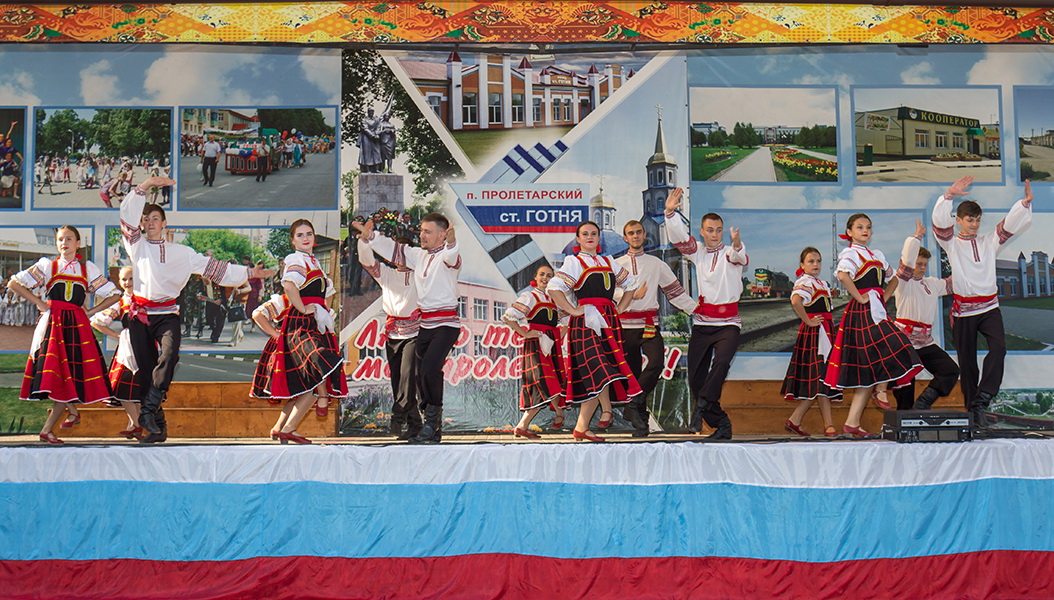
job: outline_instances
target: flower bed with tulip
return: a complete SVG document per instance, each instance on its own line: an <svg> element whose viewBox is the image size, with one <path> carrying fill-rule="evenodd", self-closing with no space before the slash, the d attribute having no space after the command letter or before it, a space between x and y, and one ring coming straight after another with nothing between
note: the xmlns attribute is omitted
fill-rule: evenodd
<svg viewBox="0 0 1054 600"><path fill-rule="evenodd" d="M834 182L838 180L837 162L821 159L801 153L795 149L782 146L774 146L772 150L773 162L775 166L789 175L796 175L800 177L787 177L791 180L808 181L824 181Z"/></svg>

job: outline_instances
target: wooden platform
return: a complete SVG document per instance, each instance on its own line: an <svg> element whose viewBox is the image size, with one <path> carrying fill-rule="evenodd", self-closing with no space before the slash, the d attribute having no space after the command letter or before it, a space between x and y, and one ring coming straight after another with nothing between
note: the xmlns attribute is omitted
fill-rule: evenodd
<svg viewBox="0 0 1054 600"><path fill-rule="evenodd" d="M169 436L175 438L189 438L256 439L266 435L278 417L280 407L249 397L249 383L173 383L164 406L169 425ZM735 435L769 436L786 434L783 425L796 405L779 397L781 381L730 381L725 385L722 403L731 416ZM55 430L60 437L79 438L111 438L127 424L123 410L106 407L90 406L80 408L83 415L81 424L71 429ZM297 430L308 438L324 438L337 436L337 410L334 402L326 418L320 418L311 413ZM863 428L877 433L882 422L882 411L870 401L862 419ZM802 427L816 436L823 436L823 425L819 411L815 404L803 419ZM941 400L934 408L962 410L962 396L957 387L950 396ZM849 401L833 405L832 414L838 433L847 416ZM916 390L921 391L929 381L919 381Z"/></svg>

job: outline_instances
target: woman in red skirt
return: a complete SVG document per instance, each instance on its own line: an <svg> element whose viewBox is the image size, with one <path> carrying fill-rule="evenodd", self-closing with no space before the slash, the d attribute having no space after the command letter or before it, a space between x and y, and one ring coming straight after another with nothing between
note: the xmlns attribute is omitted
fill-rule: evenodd
<svg viewBox="0 0 1054 600"><path fill-rule="evenodd" d="M825 428L824 435L830 437L837 435L831 413L831 401L841 401L842 393L838 390L833 390L823 383L827 358L831 349L832 311L830 289L827 283L819 278L822 265L822 256L817 248L807 247L801 251L797 281L791 294L791 305L801 322L781 393L787 401L799 403L785 424L787 430L805 437L811 435L801 427L802 419L813 403L817 400Z"/></svg>
<svg viewBox="0 0 1054 600"><path fill-rule="evenodd" d="M605 441L590 432L589 425L598 404L603 408L597 427L602 429L610 426L613 417L611 406L628 402L631 397L642 392L626 361L623 351L622 332L617 312L625 311L634 297L631 293L624 293L617 307L613 299L616 287L631 292L638 286L630 272L607 256L600 256L600 228L590 220L577 227L576 236L578 244L575 255L567 257L547 288L557 307L570 315L569 351L564 360L567 403L580 405L580 412L573 436L575 440Z"/></svg>
<svg viewBox="0 0 1054 600"><path fill-rule="evenodd" d="M133 278L131 267L122 267L119 273L120 283L124 292L118 304L96 314L91 320L92 327L110 337L117 339L117 346L109 369L108 376L114 398L110 405L120 406L124 409L129 419L128 427L117 434L128 439L141 439L144 434L142 427L138 426L139 409L142 396L145 392L136 376L137 367L131 347L128 329L129 312L132 301ZM121 323L122 329L120 334L109 327L115 321Z"/></svg>
<svg viewBox="0 0 1054 600"><path fill-rule="evenodd" d="M886 397L887 388L907 385L922 369L921 361L905 335L887 316L883 298L896 288L897 279L893 278L887 290L883 288L894 273L881 252L867 247L872 231L871 221L867 215L858 212L848 219L845 238L852 241L840 254L836 275L851 297L839 326L823 382L832 388L854 390L843 433L858 437L870 437L859 425L868 398L874 395L877 406L884 409L890 406Z"/></svg>
<svg viewBox="0 0 1054 600"><path fill-rule="evenodd" d="M289 306L281 322L278 336L273 346L265 347L258 364L251 392L253 397L266 399L273 404L286 403L289 416L275 435L283 444L289 441L305 445L312 442L296 432L296 428L318 396L319 416L325 416L329 398L348 396L347 386L342 367L344 361L334 330L334 321L325 301L335 291L329 278L324 274L312 252L315 244L314 226L306 219L298 219L290 226L290 234L295 252L285 257L282 283Z"/></svg>
<svg viewBox="0 0 1054 600"><path fill-rule="evenodd" d="M63 443L51 431L70 405L77 403L87 404L111 399L113 395L106 377L106 366L89 322L89 315L105 309L119 300L120 292L92 262L83 260L77 252L81 241L79 231L73 226L63 226L56 231L56 243L60 256L55 259L42 258L28 269L15 274L8 284L11 289L39 308L42 314L35 332L19 397L26 400L52 400L54 404L39 436L42 441L57 444ZM89 310L84 310L90 293L106 299ZM36 296L31 289L43 286L46 290L45 300Z"/></svg>
<svg viewBox="0 0 1054 600"><path fill-rule="evenodd" d="M529 430L530 423L543 407L549 406L557 413L551 428L562 429L564 422L564 385L559 368L561 361L558 310L545 289L555 273L547 264L538 268L531 284L532 288L523 294L507 310L502 319L512 330L523 338L521 353L522 375L522 385L519 398L519 408L523 415L514 430L514 436L535 439L541 437Z"/></svg>

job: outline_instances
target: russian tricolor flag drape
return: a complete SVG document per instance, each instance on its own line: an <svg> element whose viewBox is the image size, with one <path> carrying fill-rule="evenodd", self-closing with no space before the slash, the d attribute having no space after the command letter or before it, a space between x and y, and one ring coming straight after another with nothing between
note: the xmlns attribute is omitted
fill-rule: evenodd
<svg viewBox="0 0 1054 600"><path fill-rule="evenodd" d="M1002 440L956 444L898 444L875 442L754 444L450 445L427 448L400 446L220 446L9 448L0 450L0 598L52 599L535 598L1054 598L1054 442Z"/></svg>

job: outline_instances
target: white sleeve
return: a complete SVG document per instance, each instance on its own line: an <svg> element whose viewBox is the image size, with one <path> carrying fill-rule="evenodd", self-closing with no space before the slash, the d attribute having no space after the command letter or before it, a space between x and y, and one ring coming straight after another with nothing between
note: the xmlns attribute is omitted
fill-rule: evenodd
<svg viewBox="0 0 1054 600"><path fill-rule="evenodd" d="M687 225L682 218L681 213L666 213L665 223L667 235L671 244L673 244L681 253L685 257L694 262L699 250L698 242L689 233Z"/></svg>
<svg viewBox="0 0 1054 600"><path fill-rule="evenodd" d="M123 241L130 254L133 247L141 241L142 234L140 228L143 210L146 204L146 196L140 193L138 187L134 187L125 197L120 206L120 222Z"/></svg>
<svg viewBox="0 0 1054 600"><path fill-rule="evenodd" d="M27 288L32 289L37 287L46 285L50 277L51 260L45 257L43 257L27 269L12 275L11 280L22 285Z"/></svg>
<svg viewBox="0 0 1054 600"><path fill-rule="evenodd" d="M582 271L581 263L575 256L571 255L566 257L560 268L548 284L548 289L562 292L566 296L572 294L579 277Z"/></svg>
<svg viewBox="0 0 1054 600"><path fill-rule="evenodd" d="M852 275L856 273L860 266L859 261L859 257L857 253L849 249L844 249L839 255L836 271L841 272L846 272Z"/></svg>
<svg viewBox="0 0 1054 600"><path fill-rule="evenodd" d="M237 265L191 251L190 257L191 273L200 274L202 278L224 287L235 288L245 284L249 278L250 269L243 265Z"/></svg>
<svg viewBox="0 0 1054 600"><path fill-rule="evenodd" d="M508 307L503 316L508 319L516 322L521 325L525 325L527 316L533 309L537 301L533 292L529 290L516 299L517 300Z"/></svg>
<svg viewBox="0 0 1054 600"><path fill-rule="evenodd" d="M615 276L616 285L624 291L629 292L636 290L639 286L637 279L630 271L609 256L606 259Z"/></svg>
<svg viewBox="0 0 1054 600"><path fill-rule="evenodd" d="M107 278L97 266L92 261L87 261L86 266L88 285L88 291L99 297L104 298L115 295L121 295L122 291L111 281Z"/></svg>
<svg viewBox="0 0 1054 600"><path fill-rule="evenodd" d="M1031 223L1032 215L1031 203L1027 204L1022 200L1015 203L1005 218L997 224L996 229L1000 247L1006 244L1012 236L1022 232Z"/></svg>
<svg viewBox="0 0 1054 600"><path fill-rule="evenodd" d="M796 296L801 297L804 304L808 304L813 300L815 290L810 278L803 276L796 281L791 293L791 297Z"/></svg>
<svg viewBox="0 0 1054 600"><path fill-rule="evenodd" d="M931 216L933 230L939 245L947 251L947 243L953 238L954 234L955 217L952 214L952 201L942 194L937 200Z"/></svg>
<svg viewBox="0 0 1054 600"><path fill-rule="evenodd" d="M688 294L676 277L669 265L662 261L660 268L660 272L658 283L661 290L673 306L689 314L693 313L697 305L697 301Z"/></svg>

